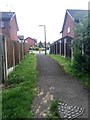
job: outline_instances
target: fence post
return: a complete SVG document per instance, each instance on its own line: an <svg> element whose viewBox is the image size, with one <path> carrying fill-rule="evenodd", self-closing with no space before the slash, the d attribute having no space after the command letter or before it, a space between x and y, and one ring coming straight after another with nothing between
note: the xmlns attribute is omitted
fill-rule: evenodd
<svg viewBox="0 0 90 120"><path fill-rule="evenodd" d="M2 83L4 83L4 80L7 79L7 60L6 56L7 58L7 53L6 40L5 36L1 35L2 36L1 39L1 53L2 59L1 57L2 61L1 59L2 70L1 68L2 76Z"/></svg>
<svg viewBox="0 0 90 120"><path fill-rule="evenodd" d="M24 57L24 47L23 42L21 43L22 47L22 60Z"/></svg>
<svg viewBox="0 0 90 120"><path fill-rule="evenodd" d="M13 40L13 68L15 71L15 45Z"/></svg>
<svg viewBox="0 0 90 120"><path fill-rule="evenodd" d="M71 48L71 59L73 62L73 46ZM73 45L73 39L71 41L71 45Z"/></svg>
<svg viewBox="0 0 90 120"><path fill-rule="evenodd" d="M8 70L7 65L8 67L7 58L7 40L5 36L4 35L5 47L5 51L4 49L5 53L5 79L7 79L7 68Z"/></svg>
<svg viewBox="0 0 90 120"><path fill-rule="evenodd" d="M67 40L68 39L64 38L64 55L65 59L67 55L66 56L67 49L66 48L67 44Z"/></svg>
<svg viewBox="0 0 90 120"><path fill-rule="evenodd" d="M18 50L19 53L19 57L18 55L19 59L19 64L20 62L20 43L18 42L19 52Z"/></svg>
<svg viewBox="0 0 90 120"><path fill-rule="evenodd" d="M0 84L2 84L2 77L3 79L2 74L2 35L0 33Z"/></svg>
<svg viewBox="0 0 90 120"><path fill-rule="evenodd" d="M0 84L2 84L2 35L0 33ZM1 102L0 107L0 119L2 119L2 87L0 87L0 92L1 90L0 95L0 104Z"/></svg>

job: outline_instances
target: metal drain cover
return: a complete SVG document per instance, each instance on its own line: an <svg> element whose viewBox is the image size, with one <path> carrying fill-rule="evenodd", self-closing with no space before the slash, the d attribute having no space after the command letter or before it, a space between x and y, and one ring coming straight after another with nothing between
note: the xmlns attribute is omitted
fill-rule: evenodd
<svg viewBox="0 0 90 120"><path fill-rule="evenodd" d="M58 105L59 115L60 113L61 118L69 119L73 120L71 119L74 119L83 114L84 110L84 108L81 108L76 106L68 105L68 104L63 102L59 102Z"/></svg>

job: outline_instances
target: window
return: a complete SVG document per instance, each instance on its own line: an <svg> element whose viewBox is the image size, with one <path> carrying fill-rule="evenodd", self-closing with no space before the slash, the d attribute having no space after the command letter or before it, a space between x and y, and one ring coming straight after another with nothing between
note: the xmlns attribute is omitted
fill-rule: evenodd
<svg viewBox="0 0 90 120"><path fill-rule="evenodd" d="M6 27L5 26L5 25L4 21L1 21L0 26L2 28Z"/></svg>
<svg viewBox="0 0 90 120"><path fill-rule="evenodd" d="M68 29L68 33L70 33L70 27L68 27L67 31Z"/></svg>
<svg viewBox="0 0 90 120"><path fill-rule="evenodd" d="M64 43L67 43L67 39L65 37L64 39Z"/></svg>

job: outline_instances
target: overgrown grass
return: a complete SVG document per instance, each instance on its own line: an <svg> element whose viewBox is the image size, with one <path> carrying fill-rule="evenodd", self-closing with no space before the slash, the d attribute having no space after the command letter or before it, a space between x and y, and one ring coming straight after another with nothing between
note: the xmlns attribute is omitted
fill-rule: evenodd
<svg viewBox="0 0 90 120"><path fill-rule="evenodd" d="M63 57L59 55L49 55L49 56L59 63L62 67L64 70L64 71L77 78L81 80L87 89L90 89L90 75L89 74L85 74L85 73L78 72L74 69L72 65L73 65L73 61L70 60Z"/></svg>
<svg viewBox="0 0 90 120"><path fill-rule="evenodd" d="M2 116L3 120L5 117L6 119L21 118L31 118L32 116L31 108L32 102L35 96L36 80L37 75L36 64L36 56L34 54L30 54L26 56L22 61L16 68L16 70L12 72L9 76L9 78L7 82L6 83L7 86L3 89L2 96L3 100L2 105L3 105L2 110L3 111Z"/></svg>
<svg viewBox="0 0 90 120"><path fill-rule="evenodd" d="M49 113L47 117L49 120L53 120L57 118L58 119L60 119L60 116L58 110L58 101L57 100L53 100L51 103Z"/></svg>

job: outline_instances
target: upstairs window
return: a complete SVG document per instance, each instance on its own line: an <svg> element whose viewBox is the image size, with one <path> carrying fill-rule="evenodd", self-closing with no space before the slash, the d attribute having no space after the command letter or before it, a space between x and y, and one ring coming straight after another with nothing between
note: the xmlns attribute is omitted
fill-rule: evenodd
<svg viewBox="0 0 90 120"><path fill-rule="evenodd" d="M70 27L68 27L67 32L70 33Z"/></svg>
<svg viewBox="0 0 90 120"><path fill-rule="evenodd" d="M4 21L1 21L0 23L0 27L3 28L5 28L5 24Z"/></svg>

